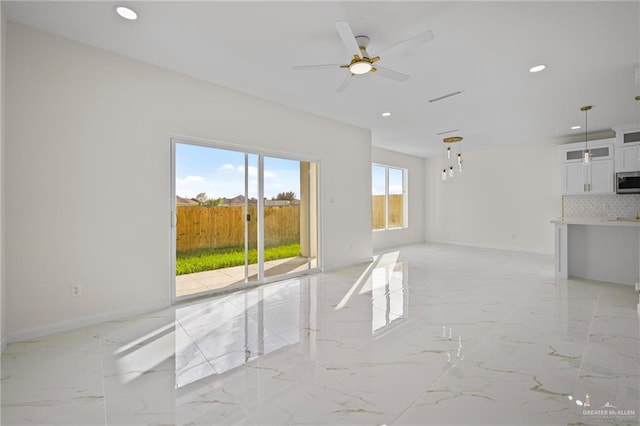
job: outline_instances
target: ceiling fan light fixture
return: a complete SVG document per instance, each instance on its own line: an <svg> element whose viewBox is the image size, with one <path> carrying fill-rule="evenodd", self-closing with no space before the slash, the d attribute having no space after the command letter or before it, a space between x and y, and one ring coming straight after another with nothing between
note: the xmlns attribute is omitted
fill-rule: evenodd
<svg viewBox="0 0 640 426"><path fill-rule="evenodd" d="M446 143L455 143L459 142L463 140L463 138L458 136L453 136L455 137L448 137L443 139L443 142Z"/></svg>
<svg viewBox="0 0 640 426"><path fill-rule="evenodd" d="M365 74L372 70L372 66L369 62L362 60L350 64L349 69L350 70L352 74L359 75Z"/></svg>

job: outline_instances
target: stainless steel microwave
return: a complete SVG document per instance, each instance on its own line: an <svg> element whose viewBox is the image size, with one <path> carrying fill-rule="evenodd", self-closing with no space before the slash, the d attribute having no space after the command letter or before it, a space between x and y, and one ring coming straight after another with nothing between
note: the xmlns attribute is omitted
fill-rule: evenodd
<svg viewBox="0 0 640 426"><path fill-rule="evenodd" d="M616 173L616 194L640 194L640 170L635 172L620 172Z"/></svg>

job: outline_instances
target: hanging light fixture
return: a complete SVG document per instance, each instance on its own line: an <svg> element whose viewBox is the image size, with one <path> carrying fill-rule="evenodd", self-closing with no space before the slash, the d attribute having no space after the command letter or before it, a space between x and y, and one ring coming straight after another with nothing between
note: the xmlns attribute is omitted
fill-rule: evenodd
<svg viewBox="0 0 640 426"><path fill-rule="evenodd" d="M442 174L442 180L446 180L447 177L452 178L454 175L454 167L451 163L448 168L443 169ZM449 144L461 142L464 138L457 136L452 137L448 137L442 140L444 143ZM462 154L459 149L459 151L457 154L457 167L459 172L463 171L462 170ZM451 153L452 149L451 146L447 146L447 160L451 160Z"/></svg>
<svg viewBox="0 0 640 426"><path fill-rule="evenodd" d="M580 108L580 110L585 112L585 149L583 152L583 164L585 165L589 165L591 161L591 154L589 149L588 148L588 140L587 135L588 137L587 126L587 115L588 111L592 109L592 106L588 105Z"/></svg>

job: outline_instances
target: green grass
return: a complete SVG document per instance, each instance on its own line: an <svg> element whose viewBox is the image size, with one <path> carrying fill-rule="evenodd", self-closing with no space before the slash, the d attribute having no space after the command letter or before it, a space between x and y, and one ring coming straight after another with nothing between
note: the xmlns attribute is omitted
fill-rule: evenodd
<svg viewBox="0 0 640 426"><path fill-rule="evenodd" d="M176 255L176 275L181 275L218 269L236 266L244 265L244 247L231 247L229 248L208 248L194 249L178 252ZM299 242L294 244L283 245L267 248L265 248L265 261L294 257L301 255ZM257 263L257 249L249 249L249 264Z"/></svg>

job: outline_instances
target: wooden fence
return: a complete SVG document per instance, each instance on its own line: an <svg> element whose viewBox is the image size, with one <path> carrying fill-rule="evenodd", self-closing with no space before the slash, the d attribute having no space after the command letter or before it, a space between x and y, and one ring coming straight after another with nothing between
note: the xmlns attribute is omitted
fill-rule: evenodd
<svg viewBox="0 0 640 426"><path fill-rule="evenodd" d="M217 248L239 246L244 245L244 206L177 206L176 211L177 216L176 247L178 251L200 248ZM300 205L289 205L287 206L265 206L265 246L270 247L282 244L289 244L300 241ZM389 227L403 227L403 195L389 195ZM372 203L372 215L373 229L385 229L385 196L373 196ZM249 225L249 244L251 248L256 246L257 236L256 205L249 205L250 218Z"/></svg>
<svg viewBox="0 0 640 426"><path fill-rule="evenodd" d="M216 248L238 246L244 245L244 225L245 215L243 205L237 206L177 206L176 249L180 251L206 247ZM300 205L290 205L288 206L265 206L265 247L270 247L282 244L289 244L300 241ZM257 218L255 205L249 205L249 212L250 217L249 226L249 237L250 247L255 247L257 239Z"/></svg>
<svg viewBox="0 0 640 426"><path fill-rule="evenodd" d="M404 215L403 208L404 206L402 194L398 194L394 195L389 195L389 221L388 226L391 228L404 226ZM372 200L372 219L373 229L385 229L385 195L375 195Z"/></svg>

